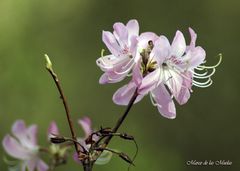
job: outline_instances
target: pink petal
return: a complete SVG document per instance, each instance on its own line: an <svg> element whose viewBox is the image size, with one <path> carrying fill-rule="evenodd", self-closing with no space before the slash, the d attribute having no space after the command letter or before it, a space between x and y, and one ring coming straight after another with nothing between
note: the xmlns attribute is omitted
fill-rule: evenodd
<svg viewBox="0 0 240 171"><path fill-rule="evenodd" d="M122 70L122 67L126 65L127 65L127 64L130 60L129 56L127 55L122 55L115 57L117 56L111 55L108 55L101 57L97 59L96 63L101 69L103 71L107 72L117 70Z"/></svg>
<svg viewBox="0 0 240 171"><path fill-rule="evenodd" d="M29 140L33 145L37 145L37 134L38 128L37 130L37 125L31 125L27 130L27 135L29 139Z"/></svg>
<svg viewBox="0 0 240 171"><path fill-rule="evenodd" d="M74 161L78 163L78 164L82 164L80 160L78 158L78 154L75 152L73 155L73 157Z"/></svg>
<svg viewBox="0 0 240 171"><path fill-rule="evenodd" d="M15 122L12 127L12 132L14 136L21 140L22 138L26 138L26 134L27 130L26 126L23 120L19 120L15 121Z"/></svg>
<svg viewBox="0 0 240 171"><path fill-rule="evenodd" d="M3 140L3 146L6 152L11 156L18 159L25 160L29 158L30 157L27 149L21 146L19 142L15 139L9 135L6 135Z"/></svg>
<svg viewBox="0 0 240 171"><path fill-rule="evenodd" d="M125 85L124 86L120 88L114 93L113 98L114 103L118 104L119 105L128 105L128 104L136 89L137 88L134 82L129 82L129 84ZM136 103L140 101L144 96L142 95L138 95L138 96L134 103Z"/></svg>
<svg viewBox="0 0 240 171"><path fill-rule="evenodd" d="M36 167L37 161L37 159L32 158L31 160L27 161L27 165L28 171L34 171Z"/></svg>
<svg viewBox="0 0 240 171"><path fill-rule="evenodd" d="M156 87L159 82L161 81L160 78L160 68L158 68L152 72L148 74L143 78L140 87L139 85L138 93L144 95L146 94Z"/></svg>
<svg viewBox="0 0 240 171"><path fill-rule="evenodd" d="M138 42L137 38L139 37L135 36L132 36L130 39L130 44L131 42L130 47L130 52L133 57L136 58L135 55L136 57L137 50L137 46Z"/></svg>
<svg viewBox="0 0 240 171"><path fill-rule="evenodd" d="M121 49L114 36L111 32L107 31L103 31L102 35L102 39L105 44L108 48L111 53L116 56L118 56L121 52L120 53Z"/></svg>
<svg viewBox="0 0 240 171"><path fill-rule="evenodd" d="M123 23L117 22L119 23L115 23L113 26L114 30L114 34L115 36L118 40L118 41L122 47L124 47L128 45L128 31L126 27Z"/></svg>
<svg viewBox="0 0 240 171"><path fill-rule="evenodd" d="M175 97L176 101L181 105L185 104L189 99L190 97L190 92L192 85L192 74L191 72L182 73L184 74L183 80L182 87L179 94Z"/></svg>
<svg viewBox="0 0 240 171"><path fill-rule="evenodd" d="M169 57L170 53L170 44L168 40L165 36L160 36L156 41L154 45L154 47L151 52L150 57L153 57L157 62L159 66L162 65L162 64L167 57Z"/></svg>
<svg viewBox="0 0 240 171"><path fill-rule="evenodd" d="M131 20L127 23L126 27L128 31L129 37L131 38L133 36L138 36L139 34L139 26L138 21L134 19L135 20Z"/></svg>
<svg viewBox="0 0 240 171"><path fill-rule="evenodd" d="M134 82L138 87L141 83L143 78L141 71L140 72L141 61L138 61L136 65L134 67L132 73L132 77Z"/></svg>
<svg viewBox="0 0 240 171"><path fill-rule="evenodd" d="M57 135L59 135L59 130L55 121L52 121L49 126L48 131L48 137L49 139L52 134Z"/></svg>
<svg viewBox="0 0 240 171"><path fill-rule="evenodd" d="M182 84L183 80L182 76L173 70L171 69L167 69L169 70L165 71L165 80L167 80L165 84L167 85L171 93L176 97L179 93L182 87Z"/></svg>
<svg viewBox="0 0 240 171"><path fill-rule="evenodd" d="M81 126L84 131L85 135L85 137L88 137L92 132L93 131L91 126L92 126L90 118L86 117L83 118L79 120L78 121L78 122Z"/></svg>
<svg viewBox="0 0 240 171"><path fill-rule="evenodd" d="M191 57L189 62L190 68L194 68L198 66L203 63L203 60L204 62L206 56L206 52L205 51L202 47L199 46L193 49L194 50L189 51Z"/></svg>
<svg viewBox="0 0 240 171"><path fill-rule="evenodd" d="M197 35L193 29L189 27L189 32L191 37L190 48L190 49L195 47L197 36Z"/></svg>
<svg viewBox="0 0 240 171"><path fill-rule="evenodd" d="M12 132L15 137L22 143L20 144L27 144L29 148L36 146L37 142L35 141L37 141L36 137L37 131L37 126L35 125L33 125L28 128L26 128L24 121L20 120L18 120L13 124L12 128Z"/></svg>
<svg viewBox="0 0 240 171"><path fill-rule="evenodd" d="M186 49L186 44L185 39L182 33L183 32L177 31L175 35L174 39L172 43L172 55L176 57L181 57L184 53Z"/></svg>
<svg viewBox="0 0 240 171"><path fill-rule="evenodd" d="M39 159L37 165L37 170L40 171L48 171L49 167L44 161Z"/></svg>
<svg viewBox="0 0 240 171"><path fill-rule="evenodd" d="M190 97L190 93L189 89L188 89L184 87L183 87L180 92L178 96L176 97L175 98L180 105L182 105L186 103L188 102L186 101L188 101Z"/></svg>
<svg viewBox="0 0 240 171"><path fill-rule="evenodd" d="M175 105L169 93L163 84L160 84L157 88L152 91L152 95L154 99L157 104L158 111L159 111L161 115L165 117L170 119L174 119L176 116L176 112Z"/></svg>
<svg viewBox="0 0 240 171"><path fill-rule="evenodd" d="M198 46L188 50L186 54L186 56L185 54L182 58L178 59L182 62L179 64L178 63L178 67L184 71L191 69L194 69L195 68L204 62L206 55L205 51L202 47Z"/></svg>
<svg viewBox="0 0 240 171"><path fill-rule="evenodd" d="M100 77L99 82L101 84L114 83L118 82L122 80L126 77L128 73L122 74L117 74L113 72L107 72L105 73Z"/></svg>
<svg viewBox="0 0 240 171"><path fill-rule="evenodd" d="M143 49L147 47L148 46L148 42L151 41L155 42L156 41L158 37L155 33L151 32L145 32L141 34L138 38L138 46Z"/></svg>

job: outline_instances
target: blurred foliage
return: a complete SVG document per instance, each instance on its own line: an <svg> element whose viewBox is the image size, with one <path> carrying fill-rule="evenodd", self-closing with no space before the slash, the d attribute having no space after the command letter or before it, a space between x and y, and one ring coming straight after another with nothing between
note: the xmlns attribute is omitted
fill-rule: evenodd
<svg viewBox="0 0 240 171"><path fill-rule="evenodd" d="M70 105L74 120L86 115L91 117L96 128L101 126L112 126L123 111L124 107L114 105L111 99L113 92L124 83L120 83L112 85L99 85L98 80L102 72L95 64L95 60L100 56L101 49L105 47L101 40L101 30L112 30L112 24L117 21L125 22L133 18L138 19L142 31L152 31L158 34L163 34L172 39L177 29L181 30L188 36L187 28L191 26L198 34L198 44L206 48L208 64L214 64L219 60L215 57L219 53L223 53L223 62L213 78L214 84L208 89L195 89L190 100L184 107L177 105L177 117L174 121L161 117L156 108L152 106L148 97L135 106L120 131L134 135L139 145L139 153L135 162L136 166L130 170L147 171L145 170L161 171L222 170L235 171L240 169L239 144L240 144L239 125L240 116L237 107L239 103L239 90L240 78L237 74L240 60L238 52L240 32L240 1L234 0L203 0L199 1L189 0L179 1L175 0L135 0L129 1L125 0L117 1L104 0L100 1L95 0L69 0L65 1L49 0L0 0L0 77L1 81L0 88L0 122L1 126L0 135L1 140L6 133L10 132L12 123L17 119L25 119L28 124L35 123L39 124L39 143L46 145L46 132L49 122L56 119L63 135L68 135L69 131L61 102L54 84L44 67L45 62L43 54L47 53L51 58L55 69L61 80ZM185 161L192 160L203 160L207 159L216 160L231 160L234 164L229 167L201 167L187 166ZM108 165L94 167L96 171L120 171L127 170L128 165L116 156ZM111 143L111 147L122 150L130 155L134 155L135 149L133 144L115 138ZM79 165L70 160L68 164L57 169L57 171L72 170L82 170ZM7 170L7 166L0 159L0 170ZM75 124L78 134L82 136L82 131L79 126ZM0 148L0 156L5 155L2 148Z"/></svg>

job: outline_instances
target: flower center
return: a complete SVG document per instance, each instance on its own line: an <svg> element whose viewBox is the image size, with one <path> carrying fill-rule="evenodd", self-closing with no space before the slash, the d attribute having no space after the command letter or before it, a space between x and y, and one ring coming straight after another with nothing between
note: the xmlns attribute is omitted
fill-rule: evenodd
<svg viewBox="0 0 240 171"><path fill-rule="evenodd" d="M143 76L147 75L149 73L154 71L157 67L157 62L154 60L150 58L150 55L152 50L154 46L153 42L151 39L149 42L148 40L148 45L146 49L143 49L143 50L140 54L142 58L141 69L141 70L143 74Z"/></svg>

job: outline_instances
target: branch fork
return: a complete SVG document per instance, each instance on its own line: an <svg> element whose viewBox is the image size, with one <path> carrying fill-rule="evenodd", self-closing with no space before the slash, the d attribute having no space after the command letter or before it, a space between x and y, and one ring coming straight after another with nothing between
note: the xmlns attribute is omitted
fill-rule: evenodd
<svg viewBox="0 0 240 171"><path fill-rule="evenodd" d="M99 131L95 132L89 136L86 140L86 144L90 144L92 146L87 151L77 140L76 135L72 121L68 104L62 88L58 77L56 73L54 72L50 58L46 55L45 54L46 64L46 68L52 77L54 81L59 93L63 103L69 127L71 134L71 138L66 138L62 136L58 137L58 136L51 138L52 143L63 143L67 141L72 141L75 147L75 149L78 155L79 160L81 161L84 169L84 171L92 171L93 166L95 162L100 156L104 150L109 151L115 154L116 154L124 160L132 165L134 165L132 160L131 160L129 156L124 153L115 151L111 149L107 148L108 145L114 136L118 136L124 139L134 141L137 147L136 141L135 141L133 136L128 135L124 133L122 134L117 132L120 127L123 123L127 116L137 97L138 96L137 89L135 91L132 97L129 102L128 106L123 114L118 120L113 129L109 128L105 129L101 128ZM93 138L94 135L96 135L100 138L95 142ZM103 143L100 142L104 139ZM91 155L94 154L94 156ZM134 157L135 158L136 154Z"/></svg>

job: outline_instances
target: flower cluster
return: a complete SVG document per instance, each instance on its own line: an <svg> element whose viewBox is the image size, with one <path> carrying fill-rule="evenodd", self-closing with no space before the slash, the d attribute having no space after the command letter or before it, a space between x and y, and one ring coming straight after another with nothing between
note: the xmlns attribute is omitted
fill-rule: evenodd
<svg viewBox="0 0 240 171"><path fill-rule="evenodd" d="M9 134L5 136L2 143L5 150L9 155L13 157L22 161L20 165L21 171L26 171L26 169L30 171L34 171L36 169L39 171L47 171L48 169L49 168L47 164L40 159L39 154L40 148L38 144L37 143L37 125L32 125L28 127L27 128L23 120L18 120L13 124L12 128L12 132L13 136L9 135Z"/></svg>
<svg viewBox="0 0 240 171"><path fill-rule="evenodd" d="M23 120L16 120L12 127L12 135L6 134L2 142L4 148L7 154L18 161L7 161L7 162L11 168L13 167L17 169L17 170L26 171L26 170L31 171L37 170L38 171L46 171L51 170L61 164L65 164L67 160L67 156L69 152L69 144L54 143L50 143L52 138L55 137L61 136L57 125L54 121L50 123L47 133L47 141L51 144L47 148L42 146L38 145L37 140L37 125L31 125L27 128ZM88 149L89 145L84 141L92 134L93 130L91 126L91 121L88 117L84 117L78 121L86 136L77 138L78 143L80 143L83 148ZM100 156L96 163L97 164L105 164L111 160L111 154L109 154L104 156ZM41 153L48 154L51 160L48 164L41 159ZM75 153L73 159L79 163L78 157Z"/></svg>
<svg viewBox="0 0 240 171"><path fill-rule="evenodd" d="M126 85L117 90L113 96L113 101L119 105L128 105L129 102L136 90L138 95L135 103L139 102L145 95L150 94L150 98L154 106L157 106L159 112L165 117L171 119L176 118L176 110L173 98L181 105L185 104L188 100L192 91L192 86L195 86L203 88L210 86L212 83L211 76L215 73L215 69L221 62L221 55L218 63L213 66L204 66L206 54L205 50L200 46L196 46L197 35L193 29L189 28L191 39L190 43L187 45L183 34L181 31L177 31L171 44L163 34L159 36L151 32L146 32L139 34L139 25L137 20L131 20L125 25L122 23L115 23L113 26L114 32L103 31L102 35L102 39L111 54L104 56L102 55L96 62L104 73L101 77L99 81L102 84L119 82L128 76L131 76L131 81Z"/></svg>

